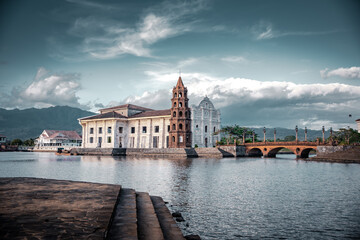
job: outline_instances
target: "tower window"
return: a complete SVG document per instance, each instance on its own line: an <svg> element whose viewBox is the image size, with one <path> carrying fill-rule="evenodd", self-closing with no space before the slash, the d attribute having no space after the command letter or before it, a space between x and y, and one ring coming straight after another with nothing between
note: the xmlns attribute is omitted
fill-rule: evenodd
<svg viewBox="0 0 360 240"><path fill-rule="evenodd" d="M207 132L207 126L205 126L205 132Z"/></svg>
<svg viewBox="0 0 360 240"><path fill-rule="evenodd" d="M185 127L186 131L188 128L188 124L186 124L186 129Z"/></svg>
<svg viewBox="0 0 360 240"><path fill-rule="evenodd" d="M182 93L180 91L179 96L180 99L182 97Z"/></svg>
<svg viewBox="0 0 360 240"><path fill-rule="evenodd" d="M179 136L179 142L182 143L183 141L183 136Z"/></svg>
<svg viewBox="0 0 360 240"><path fill-rule="evenodd" d="M180 123L179 126L179 130L182 130L183 125Z"/></svg>
<svg viewBox="0 0 360 240"><path fill-rule="evenodd" d="M173 142L175 142L175 136L173 136L172 139Z"/></svg>
<svg viewBox="0 0 360 240"><path fill-rule="evenodd" d="M174 107L178 106L177 105L175 101L174 103Z"/></svg>
<svg viewBox="0 0 360 240"><path fill-rule="evenodd" d="M182 102L179 102L179 107L182 107Z"/></svg>
<svg viewBox="0 0 360 240"><path fill-rule="evenodd" d="M179 112L179 117L182 117L182 111Z"/></svg>
<svg viewBox="0 0 360 240"><path fill-rule="evenodd" d="M178 97L177 96L176 92L175 94L174 92L174 98Z"/></svg>
<svg viewBox="0 0 360 240"><path fill-rule="evenodd" d="M188 111L185 112L185 116L187 119L187 114L188 116L187 112Z"/></svg>
<svg viewBox="0 0 360 240"><path fill-rule="evenodd" d="M216 132L216 127L214 127L213 131Z"/></svg>
<svg viewBox="0 0 360 240"><path fill-rule="evenodd" d="M186 101L185 103L185 107L188 107L188 103Z"/></svg>
<svg viewBox="0 0 360 240"><path fill-rule="evenodd" d="M174 123L172 129L175 130L176 130L176 125Z"/></svg>
<svg viewBox="0 0 360 240"><path fill-rule="evenodd" d="M174 110L173 114L173 117L176 117L176 112Z"/></svg>

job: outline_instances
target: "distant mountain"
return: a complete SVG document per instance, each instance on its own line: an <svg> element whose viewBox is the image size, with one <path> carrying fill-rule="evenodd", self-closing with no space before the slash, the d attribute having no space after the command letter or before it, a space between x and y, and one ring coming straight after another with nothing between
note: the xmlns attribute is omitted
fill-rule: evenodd
<svg viewBox="0 0 360 240"><path fill-rule="evenodd" d="M26 139L38 137L44 129L57 130L75 130L81 134L81 127L76 119L96 114L94 113L76 108L65 106L56 106L47 108L37 109L33 108L21 110L17 109L12 110L8 110L0 108L0 134L6 135L9 140L19 138L24 140Z"/></svg>

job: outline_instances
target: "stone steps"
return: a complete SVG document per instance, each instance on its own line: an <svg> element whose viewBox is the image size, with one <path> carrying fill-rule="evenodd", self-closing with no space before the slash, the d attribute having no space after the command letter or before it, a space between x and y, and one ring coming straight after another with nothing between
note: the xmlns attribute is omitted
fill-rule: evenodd
<svg viewBox="0 0 360 240"><path fill-rule="evenodd" d="M109 225L109 229L107 234L106 239L111 240L123 239L130 240L140 239L143 240L181 240L185 239L161 197L149 196L149 193L137 192L132 189L126 189L122 188L119 193L118 200L114 209L113 215Z"/></svg>

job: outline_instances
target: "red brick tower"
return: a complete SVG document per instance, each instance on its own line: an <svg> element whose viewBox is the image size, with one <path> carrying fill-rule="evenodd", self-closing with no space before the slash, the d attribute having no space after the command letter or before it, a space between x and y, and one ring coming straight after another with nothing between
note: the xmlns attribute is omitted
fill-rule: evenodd
<svg viewBox="0 0 360 240"><path fill-rule="evenodd" d="M182 81L181 77L179 77L177 84L173 89L173 95L171 101L172 102L170 123L169 142L170 142L169 147L172 148L182 148L191 147L191 126L190 109L188 106L187 89L184 85Z"/></svg>

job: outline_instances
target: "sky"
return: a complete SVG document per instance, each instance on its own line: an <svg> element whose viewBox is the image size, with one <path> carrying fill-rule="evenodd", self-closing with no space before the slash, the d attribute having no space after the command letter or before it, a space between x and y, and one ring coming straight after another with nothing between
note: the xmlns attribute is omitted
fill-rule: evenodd
<svg viewBox="0 0 360 240"><path fill-rule="evenodd" d="M222 125L235 124L250 127L277 127L294 128L297 124L300 128L319 129L323 126L336 129L349 126L355 128L355 121L360 115L360 1L342 0L273 0L188 0L184 1L94 0L6 0L0 2L0 108L11 109L41 108L59 105L66 105L96 112L100 108L130 103L155 109L170 109L171 91L180 75L188 89L190 104L197 105L207 95L221 112Z"/></svg>

